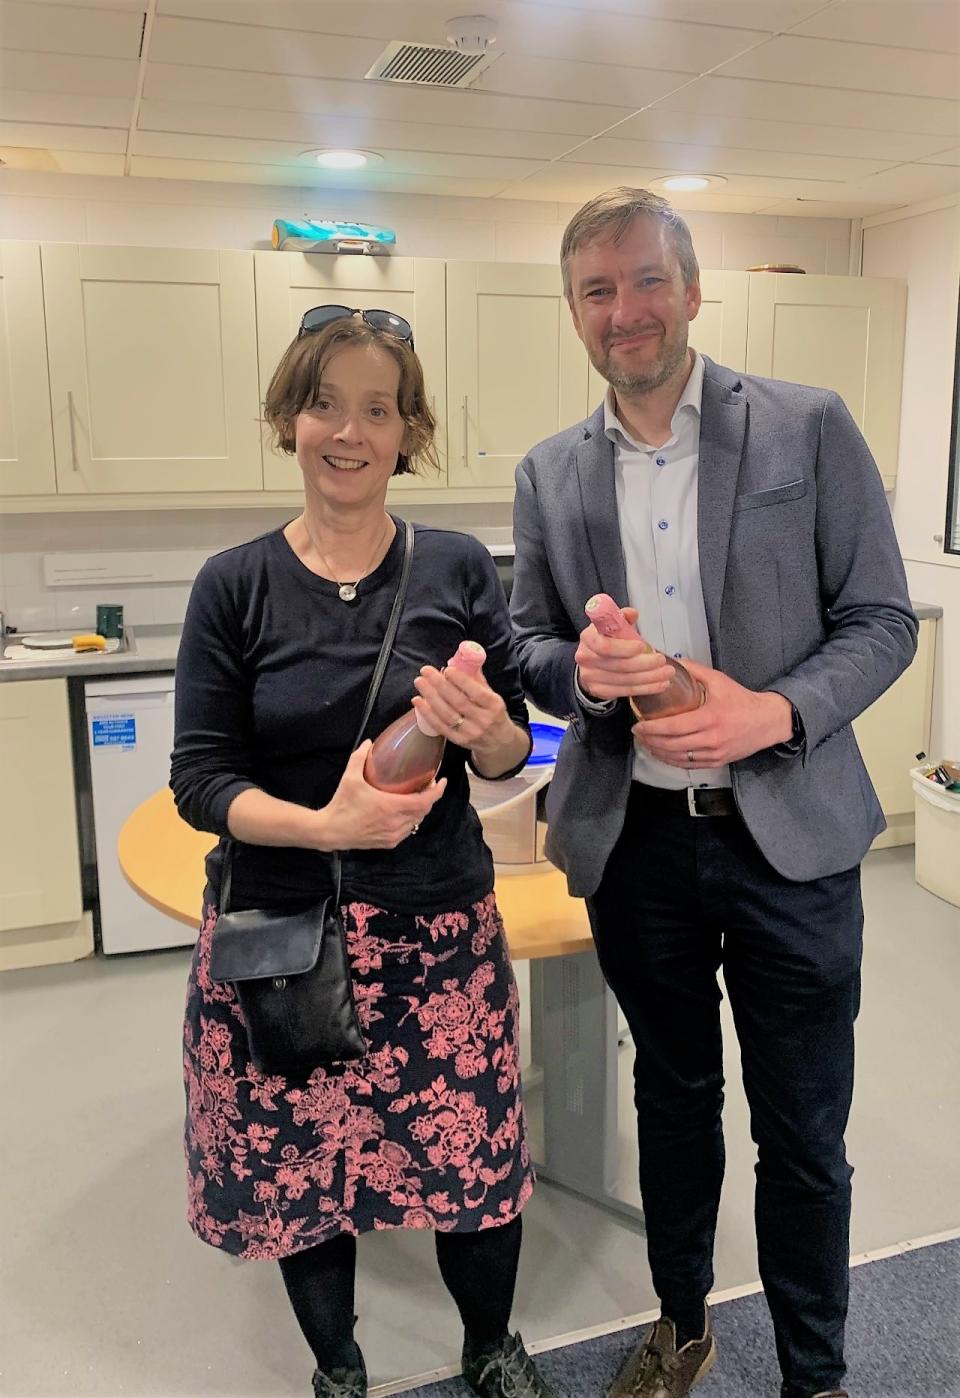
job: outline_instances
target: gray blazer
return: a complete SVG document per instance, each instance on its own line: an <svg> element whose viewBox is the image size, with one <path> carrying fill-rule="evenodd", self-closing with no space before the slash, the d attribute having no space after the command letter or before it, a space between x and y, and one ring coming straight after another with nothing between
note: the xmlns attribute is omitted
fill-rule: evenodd
<svg viewBox="0 0 960 1398"><path fill-rule="evenodd" d="M885 823L850 724L912 662L918 633L886 497L872 456L842 400L835 393L731 372L705 358L698 482L699 557L713 666L753 690L777 690L796 706L806 739L798 755L768 748L732 765L736 805L759 848L771 865L790 881L813 880L855 866ZM525 689L539 709L571 720L547 795L547 855L566 872L572 895L591 896L622 827L632 773L631 715L624 702L608 717L587 714L574 695L574 656L588 596L604 590L622 603L627 593L617 510L613 445L604 435L602 405L590 418L536 446L518 467L514 519L516 558L511 604Z"/></svg>

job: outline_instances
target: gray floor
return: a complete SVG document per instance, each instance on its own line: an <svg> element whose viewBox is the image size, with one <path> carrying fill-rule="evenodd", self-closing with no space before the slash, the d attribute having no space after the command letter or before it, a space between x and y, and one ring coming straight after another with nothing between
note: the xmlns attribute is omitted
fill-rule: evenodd
<svg viewBox="0 0 960 1398"><path fill-rule="evenodd" d="M236 1263L194 1240L184 1221L179 1034L187 953L169 952L8 974L3 980L2 1223L4 1282L0 1344L0 1392L7 1398L116 1398L194 1398L207 1394L237 1398L307 1398L310 1364L271 1263ZM960 1014L960 912L914 885L911 847L872 854L865 865L866 947L857 1090L848 1148L857 1168L852 1250L862 1252L960 1227ZM584 1202L543 1184L525 1213L525 1242L516 1319L528 1341L544 1340L647 1310L655 1303L638 1233ZM458 1339L452 1308L437 1279L430 1236L379 1233L361 1239L360 1336L375 1383L424 1373L456 1359ZM728 1172L718 1238L716 1283L719 1290L756 1281L752 1236L752 1153L737 1075L734 1036L729 1032ZM626 1188L632 1173L628 1099L622 1101Z"/></svg>

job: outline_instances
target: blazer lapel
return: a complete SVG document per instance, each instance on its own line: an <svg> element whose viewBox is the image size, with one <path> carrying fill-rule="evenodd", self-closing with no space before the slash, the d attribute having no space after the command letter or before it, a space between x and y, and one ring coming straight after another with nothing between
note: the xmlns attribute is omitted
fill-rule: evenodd
<svg viewBox="0 0 960 1398"><path fill-rule="evenodd" d="M735 384L739 388L738 378L707 360L704 374L698 478L698 541L701 578L708 628L716 650L733 512L747 420L747 405L741 393L732 391Z"/></svg>
<svg viewBox="0 0 960 1398"><path fill-rule="evenodd" d="M585 423L585 437L578 446L576 464L581 503L588 544L595 568L598 585L595 590L607 592L621 605L625 605L627 593L625 568L617 507L613 445L604 434L603 405Z"/></svg>

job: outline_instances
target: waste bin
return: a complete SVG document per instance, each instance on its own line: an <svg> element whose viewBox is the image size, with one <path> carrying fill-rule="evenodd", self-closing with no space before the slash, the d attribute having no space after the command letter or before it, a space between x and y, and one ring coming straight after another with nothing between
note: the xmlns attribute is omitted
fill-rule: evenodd
<svg viewBox="0 0 960 1398"><path fill-rule="evenodd" d="M544 860L543 845L545 826L538 819L538 794L551 779L564 730L562 726L533 722L531 726L533 748L526 766L519 774L504 781L487 781L469 772L471 801L480 818L486 840L498 867L530 865Z"/></svg>
<svg viewBox="0 0 960 1398"><path fill-rule="evenodd" d="M955 906L960 907L960 792L953 792L927 779L921 766L910 769L915 796L915 877L918 884Z"/></svg>

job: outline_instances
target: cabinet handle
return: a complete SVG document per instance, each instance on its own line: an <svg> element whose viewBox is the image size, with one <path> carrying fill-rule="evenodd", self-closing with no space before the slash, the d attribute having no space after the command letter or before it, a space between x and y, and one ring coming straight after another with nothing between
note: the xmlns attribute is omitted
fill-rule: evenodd
<svg viewBox="0 0 960 1398"><path fill-rule="evenodd" d="M465 468L468 464L468 397L464 394L463 401L463 458L462 463Z"/></svg>
<svg viewBox="0 0 960 1398"><path fill-rule="evenodd" d="M79 466L77 454L75 429L74 406L73 395L72 391L68 391L67 396L68 416L70 440L71 458L71 465L74 472L79 471Z"/></svg>

